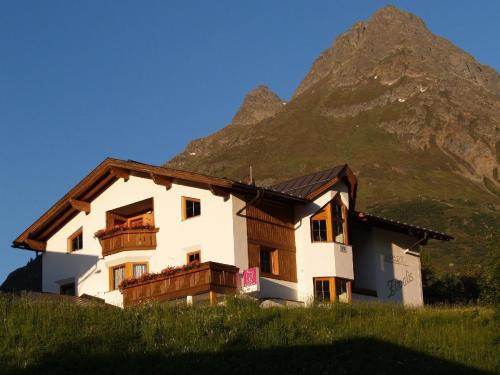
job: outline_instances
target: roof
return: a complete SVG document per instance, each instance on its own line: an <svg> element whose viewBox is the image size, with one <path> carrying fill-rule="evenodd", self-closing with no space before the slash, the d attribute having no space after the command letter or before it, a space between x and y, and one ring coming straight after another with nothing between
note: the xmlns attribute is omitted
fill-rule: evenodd
<svg viewBox="0 0 500 375"><path fill-rule="evenodd" d="M409 224L395 220L370 214L356 211L352 215L353 218L366 225L380 227L386 229L403 233L414 236L425 238L430 238L445 241L449 241L453 239L453 237L443 232L436 231L415 225Z"/></svg>
<svg viewBox="0 0 500 375"><path fill-rule="evenodd" d="M282 193L302 198L306 198L310 194L326 183L339 176L341 172L346 165L341 165L328 169L292 179L273 185L268 188L271 190L278 191Z"/></svg>
<svg viewBox="0 0 500 375"><path fill-rule="evenodd" d="M246 197L254 197L258 196L276 201L282 201L292 203L307 203L315 199L340 181L345 182L348 188L350 204L350 208L354 210L357 185L357 179L347 164L296 178L266 188L242 183L233 180L180 170L146 164L130 160L107 158L76 185L13 241L13 246L36 251L46 251L46 241L65 224L82 211L89 213L91 209L91 202L116 181L121 178L128 180L131 175L139 177L152 179L155 184L163 186L168 190L174 182L194 185L209 189L213 194L226 198L231 193L240 194ZM364 219L375 225L381 225L384 220L384 226L401 231L404 226L429 233L432 238L449 240L450 236L423 228L380 218L367 214Z"/></svg>
<svg viewBox="0 0 500 375"><path fill-rule="evenodd" d="M45 251L46 242L52 235L81 211L90 212L90 203L117 180L121 178L127 180L131 175L151 179L157 184L170 189L172 182L194 184L211 190L213 194L227 197L230 192L237 192L246 195L255 195L258 189L263 191L268 198L277 200L301 203L305 203L309 201L302 198L255 186L245 184L225 178L222 178L191 172L141 163L136 161L107 158L93 170L13 241L13 246L38 251Z"/></svg>

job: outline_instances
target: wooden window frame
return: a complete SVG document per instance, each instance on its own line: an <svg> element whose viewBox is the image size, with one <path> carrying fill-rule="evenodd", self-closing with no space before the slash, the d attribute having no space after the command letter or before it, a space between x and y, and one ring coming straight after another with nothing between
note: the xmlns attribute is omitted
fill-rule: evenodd
<svg viewBox="0 0 500 375"><path fill-rule="evenodd" d="M181 201L182 219L183 221L201 216L201 199L183 196L182 197ZM188 217L187 218L187 213L186 211L187 207L186 203L188 202L186 201L199 202L200 204L200 214Z"/></svg>
<svg viewBox="0 0 500 375"><path fill-rule="evenodd" d="M345 245L349 245L348 228L347 221L348 215L348 211L346 206L342 201L339 193L337 193L334 198L327 203L312 215L310 219L310 227L311 243L317 243L332 242L341 244ZM338 204L341 208L342 213L343 243L336 242L334 236L334 223L335 219L333 215L333 204ZM326 221L326 240L314 240L314 234L313 226L314 221L322 221L322 220Z"/></svg>
<svg viewBox="0 0 500 375"><path fill-rule="evenodd" d="M330 301L322 301L324 302L328 302L332 303L337 301L337 297L336 284L337 280L346 281L347 297L347 303L352 303L352 280L343 278L335 277L313 277L313 285L314 297L316 301L316 281L329 281Z"/></svg>
<svg viewBox="0 0 500 375"><path fill-rule="evenodd" d="M264 277L279 277L279 249L272 248L265 246L260 246L259 249L259 268L261 272ZM271 272L266 272L262 270L261 261L261 251L265 251L270 253L270 264Z"/></svg>
<svg viewBox="0 0 500 375"><path fill-rule="evenodd" d="M198 259L199 257L198 261L201 263L201 250L195 250L197 251L188 252L186 255L186 263L189 264L190 262L189 258L191 255L195 255L197 254L199 255Z"/></svg>
<svg viewBox="0 0 500 375"><path fill-rule="evenodd" d="M145 261L141 261L143 262L127 262L115 265L116 266L109 267L109 291L118 290L118 286L114 286L114 270L115 270L121 267L125 267L125 278L123 279L128 279L134 277L133 272L134 265L146 265L146 273L149 273L149 262Z"/></svg>
<svg viewBox="0 0 500 375"><path fill-rule="evenodd" d="M348 228L347 222L348 220L348 211L346 205L342 201L340 194L338 193L330 202L331 204L330 208L331 212L332 228L332 240L333 242L345 245L349 245ZM342 220L343 242L336 242L335 239L334 226L334 222L336 219L333 214L333 204L339 204L342 214Z"/></svg>
<svg viewBox="0 0 500 375"><path fill-rule="evenodd" d="M131 276L134 277L134 267L137 265L145 265L145 273L149 273L149 263L147 262L131 262L130 265L131 271Z"/></svg>
<svg viewBox="0 0 500 375"><path fill-rule="evenodd" d="M72 234L67 238L67 252L70 253L74 252L75 251L83 250L83 226L78 229ZM79 249L74 249L73 246L73 240L79 236L81 235L82 237L82 247Z"/></svg>

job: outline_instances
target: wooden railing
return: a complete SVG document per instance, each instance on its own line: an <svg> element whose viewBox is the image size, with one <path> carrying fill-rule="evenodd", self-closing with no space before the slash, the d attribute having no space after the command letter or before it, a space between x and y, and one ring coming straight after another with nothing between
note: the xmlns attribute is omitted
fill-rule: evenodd
<svg viewBox="0 0 500 375"><path fill-rule="evenodd" d="M159 230L157 227L152 229L129 229L102 236L99 239L102 249L102 255L105 256L117 253L122 251L135 250L147 250L156 249L156 234Z"/></svg>
<svg viewBox="0 0 500 375"><path fill-rule="evenodd" d="M153 280L146 281L122 288L124 306L128 306L148 301L167 301L182 298L188 296L193 296L205 293L235 294L237 290L238 267L214 262L206 262L199 265L199 267L186 271L181 271L169 276L161 276Z"/></svg>

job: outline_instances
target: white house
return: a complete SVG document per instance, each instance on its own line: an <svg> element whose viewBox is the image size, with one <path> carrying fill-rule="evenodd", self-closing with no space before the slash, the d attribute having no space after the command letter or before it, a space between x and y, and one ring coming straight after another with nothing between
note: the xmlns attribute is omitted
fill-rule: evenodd
<svg viewBox="0 0 500 375"><path fill-rule="evenodd" d="M257 298L310 303L314 300L348 302L359 299L391 301L415 305L423 305L419 249L428 239L451 240L450 236L427 229L401 223L355 211L357 179L347 165L308 175L266 188L225 179L129 161L107 158L12 242L14 247L41 252L43 292L95 296L120 307L146 300L184 300L195 303L206 300L213 303L224 294L236 293L241 289L239 272L259 269Z"/></svg>

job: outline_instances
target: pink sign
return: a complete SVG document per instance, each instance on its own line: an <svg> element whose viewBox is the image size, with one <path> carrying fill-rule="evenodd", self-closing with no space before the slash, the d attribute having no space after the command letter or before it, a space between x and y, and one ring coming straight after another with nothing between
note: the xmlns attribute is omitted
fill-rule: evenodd
<svg viewBox="0 0 500 375"><path fill-rule="evenodd" d="M243 271L242 280L242 288L241 288L244 293L254 292L255 291L259 291L260 289L259 269L256 267L252 267L254 268L250 268Z"/></svg>

